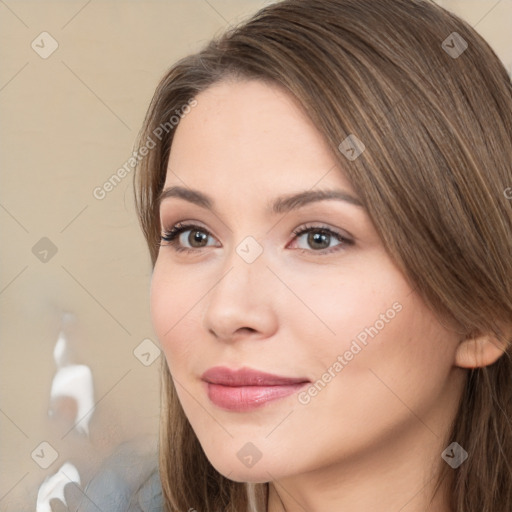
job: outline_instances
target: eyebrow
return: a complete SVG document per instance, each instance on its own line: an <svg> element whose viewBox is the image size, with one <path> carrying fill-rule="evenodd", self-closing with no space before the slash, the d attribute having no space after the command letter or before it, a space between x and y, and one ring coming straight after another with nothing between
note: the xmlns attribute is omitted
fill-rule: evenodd
<svg viewBox="0 0 512 512"><path fill-rule="evenodd" d="M362 203L356 198L341 190L327 189L325 190L308 190L293 194L281 196L277 198L271 203L267 204L268 211L274 215L283 213L298 209L311 203L326 200L340 200L359 207L363 207ZM214 200L200 191L179 186L173 186L167 188L162 191L157 200L158 209L165 199L173 197L179 198L207 209L214 210Z"/></svg>

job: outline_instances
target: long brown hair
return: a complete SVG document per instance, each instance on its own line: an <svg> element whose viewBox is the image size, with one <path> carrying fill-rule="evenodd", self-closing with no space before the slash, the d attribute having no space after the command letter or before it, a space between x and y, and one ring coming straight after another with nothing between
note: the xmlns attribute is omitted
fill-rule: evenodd
<svg viewBox="0 0 512 512"><path fill-rule="evenodd" d="M157 198L163 186L176 122L190 111L199 92L224 79L255 79L286 88L299 102L332 149L373 222L389 254L432 310L468 335L493 332L508 349L493 365L468 370L465 391L446 443L457 441L470 455L456 470L443 463L436 488L450 477L452 512L510 512L512 508L512 339L497 326L510 324L512 320L512 87L507 71L489 45L469 24L430 0L284 0L261 9L254 16L213 39L200 52L182 58L165 74L158 85L137 140L138 162L134 178L137 211L154 266L158 253L160 226ZM166 511L230 512L265 511L269 484L249 484L232 481L217 472L207 459L181 406L167 366L163 357L160 445L160 468ZM357 159L348 160L338 147L352 133L367 147Z"/></svg>

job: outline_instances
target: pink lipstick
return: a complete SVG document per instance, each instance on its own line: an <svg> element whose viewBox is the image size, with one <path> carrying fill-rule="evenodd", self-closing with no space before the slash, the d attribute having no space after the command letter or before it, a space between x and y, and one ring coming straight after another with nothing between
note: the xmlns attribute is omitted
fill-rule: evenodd
<svg viewBox="0 0 512 512"><path fill-rule="evenodd" d="M295 378L276 375L247 368L232 370L226 367L216 366L203 373L202 379L205 383L207 393L210 400L217 406L230 411L247 411L262 406L271 401L286 397L296 392L310 382L307 378Z"/></svg>

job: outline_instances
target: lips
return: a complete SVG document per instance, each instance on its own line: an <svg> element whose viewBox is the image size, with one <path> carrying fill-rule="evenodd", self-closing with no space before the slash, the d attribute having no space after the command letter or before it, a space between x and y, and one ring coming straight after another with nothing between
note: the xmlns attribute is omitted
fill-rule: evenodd
<svg viewBox="0 0 512 512"><path fill-rule="evenodd" d="M205 386L205 390L211 402L222 409L234 412L244 412L256 408L261 407L269 402L284 398L298 391L309 383L309 379L280 376L247 368L232 370L226 367L215 367L206 371L202 376Z"/></svg>
<svg viewBox="0 0 512 512"><path fill-rule="evenodd" d="M226 367L217 366L210 369L203 373L202 379L209 383L235 387L242 386L282 386L300 384L310 381L306 378L295 378L276 375L247 368L243 368L238 370L232 370Z"/></svg>

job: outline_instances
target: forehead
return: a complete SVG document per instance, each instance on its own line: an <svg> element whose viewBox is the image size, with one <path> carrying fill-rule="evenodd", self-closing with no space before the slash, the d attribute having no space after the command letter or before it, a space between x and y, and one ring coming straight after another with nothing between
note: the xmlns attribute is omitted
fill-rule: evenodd
<svg viewBox="0 0 512 512"><path fill-rule="evenodd" d="M266 189L270 186L281 188L311 188L321 179L323 185L341 185L350 188L344 179L337 160L322 135L307 116L295 98L279 86L255 80L235 81L231 80L215 84L196 96L197 104L180 122L176 128L169 158L166 186L170 184L183 185L178 178L189 184L236 188L236 184L245 185L250 182L253 187Z"/></svg>

